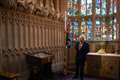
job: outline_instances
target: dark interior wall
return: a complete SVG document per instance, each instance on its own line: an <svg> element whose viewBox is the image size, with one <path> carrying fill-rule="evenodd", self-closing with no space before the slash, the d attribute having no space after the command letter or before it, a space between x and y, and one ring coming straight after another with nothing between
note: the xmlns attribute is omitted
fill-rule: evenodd
<svg viewBox="0 0 120 80"><path fill-rule="evenodd" d="M65 47L64 40L64 22L60 21L56 19L51 19L46 17L42 17L35 15L30 14L12 10L3 8L4 7L0 7L0 72L7 72L13 70L11 71L16 72L22 75L21 80L25 80L29 74L29 72L26 65L25 57L22 53L29 52L33 53L38 51L41 50L49 51L50 53L50 54L54 55L53 63L52 66L52 70L55 71L63 71L64 65L64 51Z"/></svg>

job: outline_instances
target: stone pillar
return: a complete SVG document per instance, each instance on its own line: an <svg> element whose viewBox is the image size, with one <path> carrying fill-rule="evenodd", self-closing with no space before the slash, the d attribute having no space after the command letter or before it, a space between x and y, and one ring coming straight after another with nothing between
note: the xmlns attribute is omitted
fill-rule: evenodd
<svg viewBox="0 0 120 80"><path fill-rule="evenodd" d="M92 5L93 3L93 9L92 10L93 14L92 19L93 24L91 25L93 26L92 29L93 35L93 39L91 40L94 40L95 36L95 32L94 32L96 24L95 20L96 16L95 18L96 14L96 12L95 8L96 4L95 6L96 2L97 1L93 0Z"/></svg>
<svg viewBox="0 0 120 80"><path fill-rule="evenodd" d="M117 0L117 12L116 16L117 20L117 28L118 32L117 35L119 41L120 39L120 17L119 19L120 15L120 0Z"/></svg>
<svg viewBox="0 0 120 80"><path fill-rule="evenodd" d="M116 50L117 54L120 54L120 17L119 19L120 15L120 0L117 0L117 12L116 16L117 20L117 39L118 37L117 49L116 48L117 52Z"/></svg>
<svg viewBox="0 0 120 80"><path fill-rule="evenodd" d="M14 47L14 39L13 41L14 37L14 30L13 32L14 28L13 25L14 27L14 17L13 19L14 13L12 12L8 14L8 18L7 27L8 31L7 29L8 33L7 31L8 35L8 47L9 49L13 49ZM2 31L1 30L1 32L2 32Z"/></svg>
<svg viewBox="0 0 120 80"><path fill-rule="evenodd" d="M24 49L25 47L25 43L26 45L25 40L25 24L27 23L24 22L24 18L21 18L24 16L20 15L19 18L19 27L18 25L19 36L20 40L19 38L20 48Z"/></svg>
<svg viewBox="0 0 120 80"><path fill-rule="evenodd" d="M96 2L97 1L93 0L92 5L93 3L93 9L92 10L93 14L92 19L92 30L93 34L92 32L93 37L92 40L95 40L95 32L96 20L95 22L96 16L96 12L95 8L96 4L95 6ZM95 49L95 44L91 44L92 46L91 45L91 50L89 51L95 51L96 47Z"/></svg>
<svg viewBox="0 0 120 80"><path fill-rule="evenodd" d="M38 31L37 32L38 28L37 25L38 27L37 23L37 19L34 20L36 21L34 25L35 31L35 35L34 33L35 39L35 48L38 48L38 44L37 46L38 40L37 42L38 35L37 37ZM37 18L36 16L35 18Z"/></svg>
<svg viewBox="0 0 120 80"><path fill-rule="evenodd" d="M29 40L30 42L29 37L29 33L30 35L29 30L29 22L26 16L25 18L25 48L27 48L28 49L30 45L28 44L30 43Z"/></svg>
<svg viewBox="0 0 120 80"><path fill-rule="evenodd" d="M48 29L47 22L48 20L46 18L45 23L46 21L45 26L45 36L46 44L46 48L48 48Z"/></svg>
<svg viewBox="0 0 120 80"><path fill-rule="evenodd" d="M28 48L30 48L30 25L29 20L26 21L29 23L27 24L28 30ZM27 18L29 19L29 17Z"/></svg>
<svg viewBox="0 0 120 80"><path fill-rule="evenodd" d="M52 35L53 31L52 33L53 29L53 27L50 21L49 25L50 23L49 32L49 38L50 48L52 48L52 39L53 41Z"/></svg>
<svg viewBox="0 0 120 80"><path fill-rule="evenodd" d="M40 22L39 24L39 47L42 48L42 32L41 34L42 30ZM39 20L40 21L41 23L41 20Z"/></svg>
<svg viewBox="0 0 120 80"><path fill-rule="evenodd" d="M1 28L2 22L1 10L1 7L0 10L0 56L1 54L1 50L2 46L1 43L2 37L1 36L2 32Z"/></svg>
<svg viewBox="0 0 120 80"><path fill-rule="evenodd" d="M18 20L19 18L18 14L15 14L14 29L13 32L14 30L14 48L18 49L19 47L20 49L20 21Z"/></svg>
<svg viewBox="0 0 120 80"><path fill-rule="evenodd" d="M8 16L7 11L1 11L1 18L2 16L1 25L1 31L2 29L1 38L1 43L2 41L1 45L3 49L6 49L7 47L7 14Z"/></svg>
<svg viewBox="0 0 120 80"><path fill-rule="evenodd" d="M30 26L29 24L30 30L30 48L33 48L33 22L31 21L32 19L32 17L30 17Z"/></svg>

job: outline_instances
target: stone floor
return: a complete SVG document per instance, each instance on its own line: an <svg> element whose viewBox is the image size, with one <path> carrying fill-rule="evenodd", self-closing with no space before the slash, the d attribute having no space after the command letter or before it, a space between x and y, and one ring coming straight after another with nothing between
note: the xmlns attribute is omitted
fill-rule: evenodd
<svg viewBox="0 0 120 80"><path fill-rule="evenodd" d="M51 77L50 75L47 77L48 76L44 76L40 79L36 78L38 79L31 79L31 78L27 80L81 80L79 78L77 79L73 79L73 74L66 75L59 73L54 73ZM106 79L102 78L90 77L86 76L85 75L84 80L112 80L110 79ZM38 74L37 78L39 76Z"/></svg>
<svg viewBox="0 0 120 80"><path fill-rule="evenodd" d="M54 74L54 80L81 80L79 79L72 79L73 75L68 75L58 74ZM109 79L97 78L93 77L89 77L85 76L84 80L111 80Z"/></svg>

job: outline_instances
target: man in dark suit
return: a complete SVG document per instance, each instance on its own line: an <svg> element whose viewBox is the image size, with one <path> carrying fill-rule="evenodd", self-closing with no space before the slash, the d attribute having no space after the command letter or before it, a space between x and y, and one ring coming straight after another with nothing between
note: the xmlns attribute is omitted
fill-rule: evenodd
<svg viewBox="0 0 120 80"><path fill-rule="evenodd" d="M76 69L75 76L72 78L78 78L80 75L80 80L83 80L84 78L84 68L85 64L86 56L89 51L89 44L88 43L84 41L84 36L82 35L81 34L78 38L78 42L76 42L76 47L75 45L76 51L76 61L75 59L76 65Z"/></svg>

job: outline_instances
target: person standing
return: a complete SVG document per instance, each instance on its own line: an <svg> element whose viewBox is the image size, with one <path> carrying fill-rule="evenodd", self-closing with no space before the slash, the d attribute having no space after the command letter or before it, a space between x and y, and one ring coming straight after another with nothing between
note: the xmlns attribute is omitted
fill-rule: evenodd
<svg viewBox="0 0 120 80"><path fill-rule="evenodd" d="M88 55L89 49L89 45L86 41L85 43L84 37L85 36L81 35L78 37L78 41L76 43L76 47L75 45L76 51L76 56L75 61L76 67L75 74L73 78L77 78L80 77L80 80L83 80L84 78L84 69L86 57L87 53Z"/></svg>

